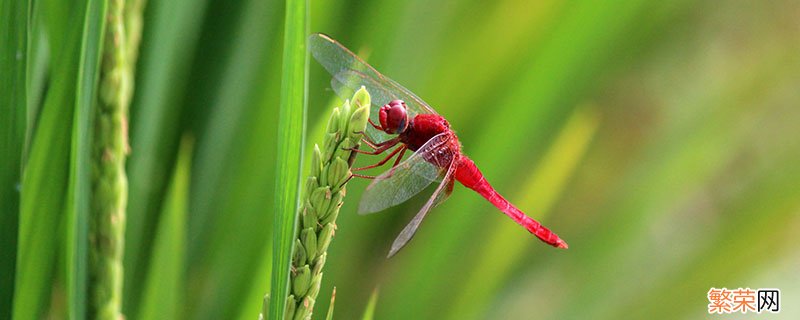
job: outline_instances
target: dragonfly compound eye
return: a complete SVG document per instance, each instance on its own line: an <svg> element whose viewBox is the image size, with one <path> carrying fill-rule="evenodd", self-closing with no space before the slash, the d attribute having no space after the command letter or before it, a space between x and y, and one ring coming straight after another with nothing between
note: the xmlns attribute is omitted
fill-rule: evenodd
<svg viewBox="0 0 800 320"><path fill-rule="evenodd" d="M393 107L397 106L401 106L405 108L405 104L403 100L393 100L389 102L388 106Z"/></svg>
<svg viewBox="0 0 800 320"><path fill-rule="evenodd" d="M379 119L385 132L391 134L398 134L406 130L408 123L408 117L405 104L400 100L394 100L380 108L379 115Z"/></svg>

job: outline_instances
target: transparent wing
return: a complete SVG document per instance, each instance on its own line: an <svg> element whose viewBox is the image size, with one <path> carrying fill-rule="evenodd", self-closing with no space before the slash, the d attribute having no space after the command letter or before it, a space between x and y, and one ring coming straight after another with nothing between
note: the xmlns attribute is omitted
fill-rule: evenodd
<svg viewBox="0 0 800 320"><path fill-rule="evenodd" d="M407 104L410 117L423 113L437 114L434 110L420 98L410 91L391 79L383 75L342 45L326 35L315 33L308 37L308 45L312 56L333 76L332 87L343 100L351 98L353 92L362 86L366 87L372 97L372 107L370 114L373 121L377 121L378 108L392 100L398 99L402 100Z"/></svg>
<svg viewBox="0 0 800 320"><path fill-rule="evenodd" d="M359 213L363 214L377 212L406 201L423 190L429 185L444 175L455 157L453 151L448 149L451 137L450 133L442 133L432 138L407 159L393 168L375 178L367 188L362 196L359 207Z"/></svg>
<svg viewBox="0 0 800 320"><path fill-rule="evenodd" d="M454 183L453 174L455 170L455 163L452 161L450 167L444 176L442 181L434 192L432 196L409 223L401 232L395 240L388 255L388 259L394 255L408 243L413 237L421 222L430 210L431 209L447 199L452 192Z"/></svg>

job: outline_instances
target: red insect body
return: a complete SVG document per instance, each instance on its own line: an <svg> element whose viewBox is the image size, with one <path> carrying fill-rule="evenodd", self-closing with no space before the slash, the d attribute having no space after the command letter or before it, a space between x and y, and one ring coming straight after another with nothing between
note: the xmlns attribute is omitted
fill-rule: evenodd
<svg viewBox="0 0 800 320"><path fill-rule="evenodd" d="M452 133L450 126L446 119L439 115L435 114L419 114L413 118L407 129L400 134L401 143L402 142L407 145L410 150L415 151L428 141L433 137L441 133L450 131ZM461 147L457 145L449 147L456 147L458 152ZM457 142L457 138L453 140Z"/></svg>
<svg viewBox="0 0 800 320"><path fill-rule="evenodd" d="M440 167L449 166L451 161L456 161L455 179L465 186L475 191L512 219L544 242L558 248L568 248L567 244L551 231L532 218L526 215L498 193L488 182L472 160L460 152L460 144L456 135L450 128L449 124L442 116L434 114L419 114L411 122L407 129L400 136L402 142L407 145L410 150L415 151L433 137L446 131L451 137L448 141L448 145L440 148L450 151L446 154L455 154L457 159L450 159L446 157L439 157L428 161Z"/></svg>
<svg viewBox="0 0 800 320"><path fill-rule="evenodd" d="M396 157L392 169L376 177L353 173L353 176L374 179L362 196L359 211L363 213L377 212L407 200L424 189L434 181L440 181L438 186L426 203L395 240L389 255L393 255L409 241L429 210L445 200L452 190L455 180L475 191L516 222L543 241L557 248L567 248L567 244L551 231L526 215L499 194L486 180L473 161L461 153L461 144L446 119L438 114L419 97L379 72L336 41L323 34L315 34L309 37L309 47L312 54L333 77L331 83L334 90L344 99L351 97L350 90L367 89L372 96L372 112L377 115L378 124L370 120L371 127L367 131L367 137L364 141L373 151L354 149L357 153L373 155L381 154L400 144L383 159L372 165L351 170L359 171L378 167ZM406 149L412 150L415 154L401 163ZM387 139L385 135L398 135Z"/></svg>
<svg viewBox="0 0 800 320"><path fill-rule="evenodd" d="M458 162L455 177L461 184L475 191L486 199L497 208L537 237L544 242L558 248L568 248L568 245L554 233L532 218L530 218L503 197L488 183L483 175L471 159L464 155L461 155Z"/></svg>

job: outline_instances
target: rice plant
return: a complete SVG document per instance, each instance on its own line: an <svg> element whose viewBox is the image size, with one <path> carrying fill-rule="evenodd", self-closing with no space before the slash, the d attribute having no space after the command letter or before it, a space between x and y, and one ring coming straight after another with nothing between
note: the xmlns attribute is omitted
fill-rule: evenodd
<svg viewBox="0 0 800 320"><path fill-rule="evenodd" d="M707 317L710 288L781 288L782 317L797 318L792 305L798 283L799 139L800 67L796 2L622 0L615 3L501 0L496 2L199 0L0 0L0 319L87 318L165 319L254 319L261 313L271 320L290 310L293 317L319 319L590 319ZM569 241L569 250L551 250L496 212L483 198L459 188L427 217L412 242L390 260L385 258L394 238L426 200L420 196L376 215L357 216L359 198L370 181L352 178L335 220L335 241L324 241L333 225L302 220L307 199L327 195L323 185L305 187L307 172L323 173L314 163L349 158L339 150L328 154L324 145L334 108L343 122L343 103L331 89L330 76L310 60L304 42L313 31L329 34L422 98L451 123L467 153L503 196ZM364 167L380 159L358 156L353 166ZM364 173L380 175L391 164ZM314 270L324 256L324 270Z"/></svg>

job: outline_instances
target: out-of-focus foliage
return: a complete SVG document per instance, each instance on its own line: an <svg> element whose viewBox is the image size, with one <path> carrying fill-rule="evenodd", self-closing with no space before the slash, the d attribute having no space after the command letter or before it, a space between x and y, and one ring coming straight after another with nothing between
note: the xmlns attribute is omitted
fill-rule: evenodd
<svg viewBox="0 0 800 320"><path fill-rule="evenodd" d="M327 33L353 50L369 56L370 64L421 96L450 121L468 153L499 192L560 235L571 247L560 251L542 244L471 191L458 186L451 198L431 213L412 242L391 260L384 259L392 240L425 200L415 199L377 215L357 216L357 200L369 181L352 180L338 220L313 318L324 319L333 285L337 287L334 319L362 318L372 292L381 287L374 309L374 319L516 319L547 318L592 319L705 317L709 287L781 288L784 307L780 316L800 318L790 302L800 300L800 187L800 89L800 5L793 1L617 1L613 5L588 1L310 1L311 31ZM161 309L189 319L255 319L270 285L271 256L284 6L280 1L147 0L130 125L132 154L127 163L130 187L126 243L124 312L129 319L156 316ZM75 51L79 47L69 33L53 32L78 21L60 1L33 1L49 10L32 12L26 68L29 92L25 121L4 119L0 123L27 123L27 133L50 134L26 140L19 130L11 133L26 156L19 157L37 183L20 188L54 189L52 197L22 200L22 211L52 217L42 249L53 256L44 262L56 280L63 276L63 253L57 254L66 184L73 106L56 102L74 100L76 80L50 81L74 73ZM330 76L312 59L310 69L307 143L320 142L312 133L327 120L334 93L328 88ZM64 310L64 288L58 285L48 295L27 297ZM7 298L10 283L3 278L0 298ZM358 158L356 166L374 163L379 157ZM30 232L32 226L20 226L19 233ZM3 171L4 183L15 174ZM57 157L45 161L43 150ZM18 230L3 224L0 230Z"/></svg>

